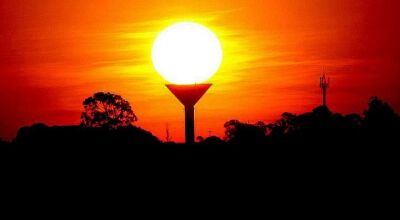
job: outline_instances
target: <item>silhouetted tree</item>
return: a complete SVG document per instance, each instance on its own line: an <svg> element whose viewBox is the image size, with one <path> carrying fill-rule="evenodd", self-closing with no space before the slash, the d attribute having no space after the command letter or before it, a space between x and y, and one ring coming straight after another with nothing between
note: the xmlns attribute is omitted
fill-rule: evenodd
<svg viewBox="0 0 400 220"><path fill-rule="evenodd" d="M400 118L389 104L381 100L377 97L371 97L368 105L368 109L364 111L363 134L364 140L370 144L378 145L383 147L388 146L397 146L398 139L400 135Z"/></svg>
<svg viewBox="0 0 400 220"><path fill-rule="evenodd" d="M371 97L369 102L368 105L368 109L364 111L364 116L365 116L364 120L365 126L379 130L383 130L392 129L397 125L399 121L399 117L393 109L388 103L384 102L377 97Z"/></svg>
<svg viewBox="0 0 400 220"><path fill-rule="evenodd" d="M268 135L271 137L277 138L281 138L282 137L290 132L294 131L295 127L294 126L293 121L296 117L297 116L291 113L286 112L281 115L281 119L277 120L275 123L271 123L267 125L266 126Z"/></svg>
<svg viewBox="0 0 400 220"><path fill-rule="evenodd" d="M121 96L109 93L98 92L83 101L84 111L81 116L81 125L85 127L89 127L116 128L122 126L126 126L130 125L134 122L137 121L137 117L134 113L128 101L122 98Z"/></svg>
<svg viewBox="0 0 400 220"><path fill-rule="evenodd" d="M244 144L258 144L262 143L265 139L266 129L266 125L262 122L258 122L254 124L243 123L237 120L230 120L224 124L225 130L225 137L227 141L231 143Z"/></svg>
<svg viewBox="0 0 400 220"><path fill-rule="evenodd" d="M114 129L98 128L75 126L48 126L44 124L33 124L35 125L23 127L19 130L15 139L14 138L14 143L25 149L36 150L58 151L67 149L71 151L80 149L79 152L106 149L110 151L116 151L120 149L133 150L138 150L138 147L146 147L158 145L160 142L156 137L149 132L141 128L133 126L124 126Z"/></svg>
<svg viewBox="0 0 400 220"><path fill-rule="evenodd" d="M333 113L325 106L318 106L310 112L307 112L299 115L295 115L287 112L283 113L280 119L273 123L267 125L267 138L270 144L276 144L314 146L333 144L331 145L337 144L346 140L354 141L359 136L361 123L362 119L359 115L355 114L344 116L337 113Z"/></svg>
<svg viewBox="0 0 400 220"><path fill-rule="evenodd" d="M319 106L309 112L297 115L286 112L282 114L280 119L267 125L261 121L254 124L241 122L237 120L230 120L225 123L225 139L223 140L215 136L205 138L198 136L199 143L189 147L183 144L168 142L163 144L149 132L130 124L137 119L127 102L119 96L108 93L98 93L84 101L85 111L82 115L82 126L48 126L44 124L35 124L30 127L24 127L19 130L17 136L12 143L6 143L7 148L3 148L3 152L10 152L16 149L34 152L38 150L42 152L69 152L74 154L78 152L114 152L122 155L132 152L155 150L179 151L188 149L203 151L230 151L245 150L264 152L289 149L299 155L331 155L335 157L339 155L359 155L363 152L388 152L388 149L397 149L400 135L400 117L390 105L375 97L371 98L362 118L359 114L344 115L332 112L325 106ZM0 140L0 147L5 144Z"/></svg>
<svg viewBox="0 0 400 220"><path fill-rule="evenodd" d="M219 146L225 144L225 142L220 138L216 136L210 136L208 137L201 142L202 144L210 146Z"/></svg>
<svg viewBox="0 0 400 220"><path fill-rule="evenodd" d="M199 143L200 142L204 141L204 137L202 136L197 136L196 139Z"/></svg>

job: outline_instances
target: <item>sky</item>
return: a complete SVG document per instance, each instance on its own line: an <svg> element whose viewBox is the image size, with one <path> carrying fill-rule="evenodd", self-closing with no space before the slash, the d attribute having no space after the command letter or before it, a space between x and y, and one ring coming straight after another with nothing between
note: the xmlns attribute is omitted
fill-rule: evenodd
<svg viewBox="0 0 400 220"><path fill-rule="evenodd" d="M139 119L136 125L150 131L161 139L165 139L167 124L172 141L183 141L183 107L165 86L166 82L154 69L151 59L151 47L158 33L175 22L186 21L197 22L210 28L218 37L222 44L223 60L220 69L208 82L214 84L196 106L196 135L207 136L211 134L223 137L224 122L234 119L252 123L258 121L273 122L284 112L300 113L308 111L321 104L319 77L323 71L330 77L331 84L328 93L328 105L332 111L346 114L354 112L361 113L367 106L369 96L378 96L388 102L399 112L400 108L400 1L351 0L301 0L264 1L246 0L209 0L195 1L171 0L167 1L101 0L34 0L0 0L0 137L11 140L21 126L41 122L51 125L79 124L83 100L96 92L103 91L119 94L130 102Z"/></svg>

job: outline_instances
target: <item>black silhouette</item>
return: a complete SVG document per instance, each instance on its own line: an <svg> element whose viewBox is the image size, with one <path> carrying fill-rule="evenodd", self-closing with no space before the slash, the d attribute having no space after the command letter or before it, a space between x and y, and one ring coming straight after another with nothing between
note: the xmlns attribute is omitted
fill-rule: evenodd
<svg viewBox="0 0 400 220"><path fill-rule="evenodd" d="M133 125L114 128L116 129L100 128L88 128L80 126L54 126L50 127L44 124L35 124L29 127L24 127L19 130L13 143L20 149L26 151L32 151L43 150L53 152L93 152L105 150L110 152L114 151L138 151L145 147L158 146L161 142L154 136L151 133Z"/></svg>
<svg viewBox="0 0 400 220"><path fill-rule="evenodd" d="M202 136L197 136L196 140L198 141L196 142L200 142L204 141L204 137Z"/></svg>
<svg viewBox="0 0 400 220"><path fill-rule="evenodd" d="M364 113L364 125L370 133L377 133L381 134L397 132L399 131L400 119L399 115L393 110L390 105L384 102L377 97L372 97L368 104L368 109Z"/></svg>
<svg viewBox="0 0 400 220"><path fill-rule="evenodd" d="M186 85L166 84L167 87L184 106L185 112L185 144L195 144L194 127L194 106L210 87L213 84L204 84Z"/></svg>
<svg viewBox="0 0 400 220"><path fill-rule="evenodd" d="M201 141L200 142L201 145L212 146L223 146L225 143L222 139L216 136L211 136L206 138Z"/></svg>
<svg viewBox="0 0 400 220"><path fill-rule="evenodd" d="M271 147L286 147L304 149L341 149L346 148L347 151L354 150L361 148L382 148L394 146L399 142L397 138L400 134L400 118L390 106L376 97L372 97L370 101L367 109L364 113L364 118L356 114L342 115L338 113L332 113L327 106L320 106L316 108L311 112L295 115L287 112L283 113L281 118L275 122L266 125L262 122L258 122L254 124L244 123L234 120L229 121L225 123L225 137L228 144L240 145L242 150L265 150Z"/></svg>
<svg viewBox="0 0 400 220"><path fill-rule="evenodd" d="M320 87L322 91L322 104L323 106L327 106L327 102L326 98L327 94L327 90L329 87L329 83L330 85L329 80L330 82L329 78L326 77L324 73L320 78Z"/></svg>
<svg viewBox="0 0 400 220"><path fill-rule="evenodd" d="M263 144L265 140L266 135L265 137L266 128L265 124L262 122L258 122L255 124L242 123L237 120L230 120L224 124L225 130L225 134L227 142L230 143L244 145L248 145L250 146Z"/></svg>
<svg viewBox="0 0 400 220"><path fill-rule="evenodd" d="M109 93L99 92L84 100L83 104L84 108L84 111L81 116L82 121L81 125L85 127L117 128L118 127L131 125L133 122L137 121L137 117L134 113L128 101L124 100L121 96Z"/></svg>
<svg viewBox="0 0 400 220"><path fill-rule="evenodd" d="M8 151L9 143L5 141L1 138L0 139L0 153L2 152L6 152Z"/></svg>
<svg viewBox="0 0 400 220"><path fill-rule="evenodd" d="M329 155L357 155L368 150L376 154L380 151L398 148L398 138L400 134L400 117L390 105L375 97L371 98L363 116L356 114L343 115L331 112L327 106L320 106L309 112L298 115L286 112L282 114L281 118L273 123L258 122L254 124L241 122L237 120L231 120L225 123L225 136L223 140L215 136L205 138L199 137L197 143L192 145L181 144L168 141L163 143L149 132L127 123L137 120L128 103L118 96L110 94L97 93L86 100L86 115L91 115L91 121L86 120L81 126L54 126L50 127L44 124L35 124L29 127L22 127L11 144L0 140L0 152L21 152L38 153L50 155L57 153L65 155L100 152L129 156L139 152L151 151L156 152L203 151L222 151L226 152L249 151L270 152L280 150L289 150L303 156L324 154ZM111 109L111 107L97 107L104 104L108 106L114 106L118 112L126 111L117 117L113 114L104 119L107 114L98 110ZM131 114L128 118L124 118L126 114ZM102 117L94 115L103 115Z"/></svg>

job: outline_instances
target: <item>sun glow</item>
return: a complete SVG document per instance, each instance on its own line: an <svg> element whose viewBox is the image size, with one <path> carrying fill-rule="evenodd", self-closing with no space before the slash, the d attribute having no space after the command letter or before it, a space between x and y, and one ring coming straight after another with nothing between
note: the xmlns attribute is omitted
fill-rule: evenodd
<svg viewBox="0 0 400 220"><path fill-rule="evenodd" d="M216 35L210 30L203 26L193 22L179 22L167 28L158 35L154 43L152 51L152 58L155 69L168 81L175 84L193 84L203 82L207 80L217 71L221 64L222 58L222 51L220 43Z"/></svg>

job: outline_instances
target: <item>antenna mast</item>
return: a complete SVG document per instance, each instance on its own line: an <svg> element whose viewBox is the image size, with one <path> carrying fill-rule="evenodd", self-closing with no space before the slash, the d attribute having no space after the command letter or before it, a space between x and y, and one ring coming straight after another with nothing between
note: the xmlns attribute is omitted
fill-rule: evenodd
<svg viewBox="0 0 400 220"><path fill-rule="evenodd" d="M323 100L323 106L327 106L326 101L326 94L327 90L329 87L330 81L329 83L330 79L325 76L325 73L323 73L323 74L320 78L320 87L322 91L323 98L322 102Z"/></svg>

